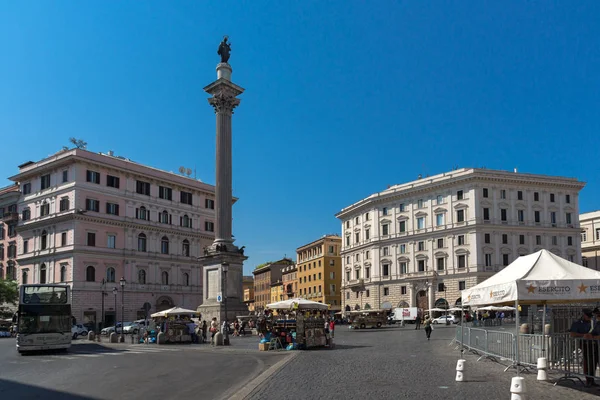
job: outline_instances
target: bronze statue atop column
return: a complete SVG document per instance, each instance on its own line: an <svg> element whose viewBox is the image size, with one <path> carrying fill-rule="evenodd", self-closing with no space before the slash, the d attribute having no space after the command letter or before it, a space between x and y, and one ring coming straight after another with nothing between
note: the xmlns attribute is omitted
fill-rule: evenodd
<svg viewBox="0 0 600 400"><path fill-rule="evenodd" d="M217 54L221 56L221 63L228 63L229 57L230 59L230 55L231 47L229 42L228 44L228 36L224 36L224 38L220 44L218 50Z"/></svg>

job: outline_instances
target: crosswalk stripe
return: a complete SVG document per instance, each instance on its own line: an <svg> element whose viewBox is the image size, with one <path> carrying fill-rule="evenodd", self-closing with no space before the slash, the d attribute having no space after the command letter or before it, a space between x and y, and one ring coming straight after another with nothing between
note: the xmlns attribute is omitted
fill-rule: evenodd
<svg viewBox="0 0 600 400"><path fill-rule="evenodd" d="M81 357L85 357L94 358L101 357L101 355L95 354L77 354L77 356Z"/></svg>

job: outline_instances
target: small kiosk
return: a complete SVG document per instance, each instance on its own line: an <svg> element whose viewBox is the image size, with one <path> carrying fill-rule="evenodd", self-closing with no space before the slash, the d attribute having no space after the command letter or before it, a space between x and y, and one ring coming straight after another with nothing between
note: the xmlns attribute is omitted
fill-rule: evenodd
<svg viewBox="0 0 600 400"><path fill-rule="evenodd" d="M190 343L192 339L189 329L188 324L192 323L191 317L195 316L197 312L193 310L184 309L179 307L175 307L170 309L158 312L151 315L151 317L156 324L156 325L160 327L160 332L165 334L166 343Z"/></svg>
<svg viewBox="0 0 600 400"><path fill-rule="evenodd" d="M258 321L259 331L263 337L261 350L265 350L266 339L268 338L269 349L281 348L294 349L306 349L314 347L320 347L333 344L325 327L329 305L298 298L278 302L266 305L268 309L275 311L277 315L268 313Z"/></svg>

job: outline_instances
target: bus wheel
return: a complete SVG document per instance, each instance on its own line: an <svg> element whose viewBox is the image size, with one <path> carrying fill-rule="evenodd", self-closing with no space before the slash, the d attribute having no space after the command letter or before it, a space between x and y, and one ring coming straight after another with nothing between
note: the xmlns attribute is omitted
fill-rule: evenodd
<svg viewBox="0 0 600 400"><path fill-rule="evenodd" d="M363 323L364 324L360 324L360 329L365 329L366 327L367 326Z"/></svg>
<svg viewBox="0 0 600 400"><path fill-rule="evenodd" d="M382 324L383 323L379 322L377 324L377 328L381 328Z"/></svg>

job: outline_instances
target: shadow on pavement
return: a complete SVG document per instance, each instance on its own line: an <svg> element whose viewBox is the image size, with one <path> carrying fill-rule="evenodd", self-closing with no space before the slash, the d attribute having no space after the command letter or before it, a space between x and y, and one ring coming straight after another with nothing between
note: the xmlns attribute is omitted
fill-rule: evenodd
<svg viewBox="0 0 600 400"><path fill-rule="evenodd" d="M55 390L43 388L21 383L0 379L0 392L2 398L25 399L46 399L85 400L94 399L91 397L81 396Z"/></svg>

